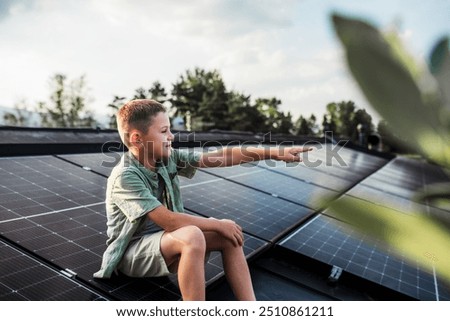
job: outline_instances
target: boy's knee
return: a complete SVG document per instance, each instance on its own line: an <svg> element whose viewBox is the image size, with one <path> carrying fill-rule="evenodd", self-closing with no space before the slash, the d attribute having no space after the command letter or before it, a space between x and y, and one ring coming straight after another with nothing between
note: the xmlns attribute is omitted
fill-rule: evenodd
<svg viewBox="0 0 450 321"><path fill-rule="evenodd" d="M187 226L183 228L185 229L186 242L186 246L189 250L193 250L198 251L204 253L206 250L206 242L205 237L202 231L202 230L195 226Z"/></svg>

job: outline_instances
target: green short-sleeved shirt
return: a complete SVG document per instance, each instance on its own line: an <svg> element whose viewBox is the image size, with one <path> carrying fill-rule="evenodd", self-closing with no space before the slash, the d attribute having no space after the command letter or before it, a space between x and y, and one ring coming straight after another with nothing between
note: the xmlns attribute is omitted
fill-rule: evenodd
<svg viewBox="0 0 450 321"><path fill-rule="evenodd" d="M167 162L158 164L156 171L152 171L146 168L129 152L124 154L120 162L113 170L108 180L106 195L107 230L108 239L100 270L93 275L97 278L109 278L122 258L131 239L145 229L155 231L162 230L159 226L148 221L147 213L162 205L157 198L158 192L158 176L163 179L166 190L167 206L173 212L184 212L179 184L178 175L191 178L195 173L201 154L184 150L174 150Z"/></svg>

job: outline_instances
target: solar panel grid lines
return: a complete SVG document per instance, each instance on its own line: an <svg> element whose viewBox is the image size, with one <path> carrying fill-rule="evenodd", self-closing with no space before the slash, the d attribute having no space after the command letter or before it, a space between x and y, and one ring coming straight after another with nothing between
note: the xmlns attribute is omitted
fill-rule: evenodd
<svg viewBox="0 0 450 321"><path fill-rule="evenodd" d="M443 284L437 283L436 276L430 271L425 271L396 253L378 244L374 243L357 233L348 225L321 214L320 214L278 243L279 245L327 264L341 267L344 271L382 285L420 300L450 300L450 293L446 291L436 292L436 288L442 288Z"/></svg>
<svg viewBox="0 0 450 321"><path fill-rule="evenodd" d="M340 192L349 188L355 184L348 177L344 178L335 175L332 172L328 173L312 168L308 167L303 164L287 164L280 162L275 166L268 166L263 162L259 162L258 166L285 176L293 178L306 183Z"/></svg>
<svg viewBox="0 0 450 321"><path fill-rule="evenodd" d="M104 285L109 281L103 282L97 282L92 278L93 273L99 269L102 255L106 247L106 237L105 233L99 233L88 226L77 222L77 219L68 219L68 213L58 213L48 217L39 217L36 221L26 220L31 224L26 224L26 228L22 230L18 221L9 222L3 224L9 224L9 230L2 233L20 245L55 265L59 266L63 269L68 268L74 271L79 279L97 286L100 285L99 289L106 291ZM113 289L106 293L113 295L117 295L122 299L130 300L137 299L141 299L153 290L157 290L160 296L164 292L161 285L156 285L149 280L146 280L147 286L145 293L140 293L135 289L130 292L122 293L119 289ZM216 274L223 273L212 264L208 264L206 268L208 278L216 278ZM129 285L132 289L138 283L144 281L141 279L129 279ZM106 222L102 222L103 229L106 229ZM137 297L130 296L126 296L126 293L130 295L137 295ZM72 234L76 230L81 232ZM14 226L20 230L12 229ZM166 284L173 287L170 282ZM68 236L73 236L70 238L65 238ZM175 293L179 298L179 293ZM28 233L22 233L24 230ZM60 229L63 224L64 228ZM1 223L0 227L4 227ZM173 292L171 296L173 300ZM90 246L85 247L86 244ZM80 217L86 217L86 215Z"/></svg>
<svg viewBox="0 0 450 321"><path fill-rule="evenodd" d="M74 271L79 279L87 283L92 282L92 274L99 269L103 252L106 247L106 216L104 210L104 190L106 182L106 178L78 167L65 161L49 156L28 158L25 157L10 159L11 165L8 161L9 170L19 171L23 177L28 179L27 184L13 184L19 180L15 177L8 185L10 189L16 189L14 195L18 195L29 190L28 186L37 195L42 191L48 195L53 195L76 198L79 190L91 193L91 199L84 197L73 207L68 198L67 207L56 210L46 207L30 213L19 207L7 210L15 212L15 217L0 221L0 230L2 235L38 256L62 269L69 268ZM39 171L49 174L44 176L35 174ZM0 175L4 175L6 171L3 167ZM86 199L97 201L89 204ZM160 293L162 288L157 286Z"/></svg>
<svg viewBox="0 0 450 321"><path fill-rule="evenodd" d="M56 157L60 159L78 166L108 178L114 166L118 164L124 152L108 152L106 153L99 153L77 154L70 154L56 155Z"/></svg>
<svg viewBox="0 0 450 321"><path fill-rule="evenodd" d="M3 200L0 206L0 221L24 216L56 211L66 208L81 206L104 201L105 185L105 179L97 175L94 175L76 167L63 169L67 163L50 156L41 156L39 157L20 157L13 159L0 159L0 183L2 188L0 196Z"/></svg>
<svg viewBox="0 0 450 321"><path fill-rule="evenodd" d="M106 247L106 218L103 198L102 201L83 205L66 202L67 209L63 207L56 209L42 208L38 211L30 213L23 211L18 206L17 215L0 220L0 233L23 248L40 257L50 264L75 271L77 279L117 299L131 300L148 298L177 300L181 298L175 281L169 277L165 282L156 281L152 279L131 279L127 280L117 288L111 287L109 280L101 281L93 279L92 274L99 269L102 255ZM46 164L42 164L42 157L38 157L33 163L28 158L14 158L15 166L10 165L10 169L20 171L24 177L29 177L27 184L10 185L10 189L2 189L20 196L24 189L20 186L32 186L33 197L41 195L42 191L47 196L55 196L57 192L53 184L55 179L42 180L42 176L35 174L37 170L34 165L48 172L52 172L51 167L57 164L61 171L79 174L82 183L85 179L100 183L102 190L107 178L102 177L94 172L85 170L73 163L58 159L54 160L50 157L43 157ZM206 278L209 285L223 275L223 269L220 265L219 254L215 253L210 257L214 259L206 265ZM250 236L246 236L247 240L245 250L249 257L267 244L263 241L254 239ZM146 284L140 293L138 284ZM70 192L65 192L56 196L67 196ZM14 190L18 185L20 190ZM22 164L23 159L26 164Z"/></svg>
<svg viewBox="0 0 450 321"><path fill-rule="evenodd" d="M40 262L0 240L0 263L0 300L4 301L9 300L19 301L26 300L105 300L107 299L100 294L91 290L44 264Z"/></svg>
<svg viewBox="0 0 450 321"><path fill-rule="evenodd" d="M214 217L220 219L227 218L235 221L242 226L245 232L251 235L258 237L267 241L271 241L288 229L309 215L313 213L313 210L307 208L281 199L277 197L254 190L223 179L218 179L214 176L201 171L192 179L180 178L185 208L193 212L201 214L207 217Z"/></svg>
<svg viewBox="0 0 450 321"><path fill-rule="evenodd" d="M426 205L418 203L406 198L400 197L396 195L391 194L369 187L361 185L358 185L347 192L344 197L352 197L360 199L380 206L392 209L405 214L412 213L421 212L426 213Z"/></svg>
<svg viewBox="0 0 450 321"><path fill-rule="evenodd" d="M340 195L336 192L328 189L303 182L290 177L283 176L275 172L258 169L252 169L246 172L241 172L246 170L237 166L228 169L226 172L219 170L207 170L208 173L215 176L222 177L226 180L231 181L258 191L260 191L290 202L316 210L325 207L326 203Z"/></svg>
<svg viewBox="0 0 450 321"><path fill-rule="evenodd" d="M360 178L365 175L372 172L387 162L387 160L373 155L359 152L340 146L329 144L313 147L313 151L303 154L302 158L305 165L314 169L345 178L355 179Z"/></svg>
<svg viewBox="0 0 450 321"><path fill-rule="evenodd" d="M175 276L165 278L133 279L122 276L115 276L110 280L93 279L92 274L99 269L102 254L106 246L106 220L104 206L104 189L108 172L101 173L102 154L58 155L57 156L0 158L0 234L27 250L29 254L39 257L55 266L74 270L80 282L114 299L129 300L181 300ZM248 259L269 247L320 210L309 196L314 190L335 193L347 192L351 195L366 199L366 194L373 194L372 202L391 201L400 203L395 207L400 213L411 205L410 189L427 181L440 182L439 169L431 167L432 175L428 177L426 164L417 165L414 161L387 161L378 157L343 148L342 157L350 166L335 164L322 169L306 167L304 163L300 168L291 168L280 162L276 162L276 168L255 163L223 169L199 170L192 180L180 178L185 208L206 217L227 218L234 220L244 227L246 241L244 250ZM367 244L360 237L340 228L332 230L327 220L336 221L321 214L325 222L320 234L313 234L301 247L299 254L310 256L327 264L337 264L348 272L419 299L426 300L449 298L448 290L431 272L424 272L397 255L382 248ZM219 253L213 253L207 265L207 285L211 284L223 276L222 264ZM293 233L276 245L290 248L299 233ZM320 230L318 226L307 228L314 219L301 226L302 234ZM327 162L326 150L322 150L316 159ZM411 171L421 176L419 181L411 175ZM77 191L79 186L83 192L82 196ZM383 185L390 187L383 192ZM423 204L430 213L431 208ZM324 214L333 216L325 210ZM65 293L71 295L71 290Z"/></svg>

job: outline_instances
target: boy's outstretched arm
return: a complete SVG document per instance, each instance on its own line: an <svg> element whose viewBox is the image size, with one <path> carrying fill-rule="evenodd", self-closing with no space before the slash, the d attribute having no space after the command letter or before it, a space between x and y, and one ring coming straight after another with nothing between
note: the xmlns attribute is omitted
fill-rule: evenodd
<svg viewBox="0 0 450 321"><path fill-rule="evenodd" d="M198 166L202 168L209 167L221 167L232 166L255 161L270 159L288 162L301 162L302 160L299 154L312 150L312 147L259 147L245 146L227 147L216 151L205 153L203 153Z"/></svg>

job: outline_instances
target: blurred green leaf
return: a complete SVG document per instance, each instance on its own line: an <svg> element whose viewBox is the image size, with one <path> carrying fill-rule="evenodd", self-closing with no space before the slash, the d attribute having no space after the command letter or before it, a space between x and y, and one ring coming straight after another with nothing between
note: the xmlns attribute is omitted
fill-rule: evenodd
<svg viewBox="0 0 450 321"><path fill-rule="evenodd" d="M416 214L407 215L401 214L397 211L354 198L347 197L338 199L330 204L329 210L343 220L351 223L351 225L364 232L364 234L378 241L382 241L388 247L404 255L424 268L430 271L434 268L439 275L450 281L450 235L445 228L426 217Z"/></svg>
<svg viewBox="0 0 450 321"><path fill-rule="evenodd" d="M362 21L345 18L335 14L333 20L336 32L345 48L348 65L353 75L370 103L391 126L394 130L396 135L403 138L411 148L444 166L450 167L450 135L448 129L443 127L440 116L424 103L423 96L410 71L402 62L379 31L370 25Z"/></svg>
<svg viewBox="0 0 450 321"><path fill-rule="evenodd" d="M391 31L384 34L384 38L389 45L394 56L407 70L413 78L416 82L420 77L422 71L414 59L404 47L398 33L394 30Z"/></svg>
<svg viewBox="0 0 450 321"><path fill-rule="evenodd" d="M442 214L438 216L432 212L430 213L434 218L439 220L450 229L450 183L444 182L440 182L442 183L437 183L426 185L424 189L417 192L414 197L414 201L421 203L426 203L434 207L442 209L448 212Z"/></svg>
<svg viewBox="0 0 450 321"><path fill-rule="evenodd" d="M443 102L447 109L447 113L450 112L450 61L449 40L446 36L439 41L432 50L430 57L430 71L435 77L438 82Z"/></svg>

